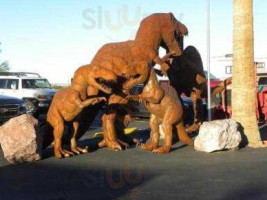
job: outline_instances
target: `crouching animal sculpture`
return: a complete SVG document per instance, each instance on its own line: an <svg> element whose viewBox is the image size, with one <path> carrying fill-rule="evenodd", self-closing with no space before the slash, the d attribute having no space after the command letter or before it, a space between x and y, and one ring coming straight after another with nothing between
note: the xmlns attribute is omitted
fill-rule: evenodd
<svg viewBox="0 0 267 200"><path fill-rule="evenodd" d="M75 154L85 153L88 151L87 148L81 148L77 146L76 136L79 126L78 120L78 116L82 110L84 108L90 105L93 105L101 101L105 101L107 99L105 97L93 96L89 96L85 93L88 91L94 91L99 90L105 93L111 94L112 90L111 85L116 82L117 78L115 74L111 71L94 66L86 65L79 68L78 72L75 77L75 81L72 86L66 88L61 90L56 93L53 99L50 107L47 114L47 122L53 127L54 143L54 154L56 158L68 157ZM70 142L71 144L71 151L69 151L62 149L62 138L64 131L64 122L72 122L74 131L72 133ZM86 74L80 74L81 70L82 72L86 71ZM105 75L105 78L102 78L102 75Z"/></svg>
<svg viewBox="0 0 267 200"><path fill-rule="evenodd" d="M150 126L151 130L150 137L150 142L142 146L143 149L153 151L151 152L157 153L164 154L170 151L172 142L173 130L173 126L175 126L178 132L178 136L181 141L189 145L189 146L193 146L193 141L189 137L184 127L182 119L183 111L181 103L173 98L161 88L158 82L154 69L151 69L149 78L144 87L143 92L139 95L130 95L126 98L131 99L138 101L143 101L148 111L151 113L150 118ZM162 127L165 134L165 140L163 146L159 147L159 126L162 122Z"/></svg>

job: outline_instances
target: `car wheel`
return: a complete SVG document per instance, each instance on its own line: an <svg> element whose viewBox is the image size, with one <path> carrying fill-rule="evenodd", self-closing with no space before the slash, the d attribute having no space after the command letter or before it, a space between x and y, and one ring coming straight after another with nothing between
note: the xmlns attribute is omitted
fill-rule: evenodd
<svg viewBox="0 0 267 200"><path fill-rule="evenodd" d="M26 101L25 102L25 103L27 114L29 114L36 118L38 118L39 115L38 108L34 103L28 100Z"/></svg>

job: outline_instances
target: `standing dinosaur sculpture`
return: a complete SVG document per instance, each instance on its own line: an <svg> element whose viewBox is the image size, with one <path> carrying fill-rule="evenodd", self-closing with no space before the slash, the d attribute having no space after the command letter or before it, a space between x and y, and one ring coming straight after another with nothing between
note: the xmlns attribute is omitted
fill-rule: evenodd
<svg viewBox="0 0 267 200"><path fill-rule="evenodd" d="M172 13L157 13L149 16L142 21L136 36L135 40L117 43L112 43L104 45L97 53L93 59L92 64L111 70L119 77L118 89L120 90L125 89L126 91L138 84L144 82L149 75L150 69L156 63L160 65L163 72L164 73L168 65L162 61L158 55L158 51L160 46L167 48L172 53L176 55L182 55L182 50L179 41L183 36L188 34L187 28L174 17ZM101 144L101 146L107 146L112 149L121 150L121 146L118 141L116 134L114 123L116 118L117 110L114 106L109 106L108 111L103 116L103 120L104 140ZM127 94L124 90L124 94L115 94L111 95L108 101L108 105L115 104L126 104L128 101L124 98ZM126 81L132 78L136 80L131 82L131 84L126 84ZM138 72L138 77L133 77L132 71ZM138 68L141 66L147 66L142 72Z"/></svg>
<svg viewBox="0 0 267 200"><path fill-rule="evenodd" d="M84 108L90 105L93 105L101 101L107 100L105 97L95 97L94 95L90 96L86 95L87 91L95 91L99 90L105 93L110 94L112 91L112 87L117 79L116 75L111 71L97 67L97 66L86 65L79 68L75 74L74 79L73 85L57 92L54 97L51 104L47 114L47 122L53 127L54 143L54 153L56 158L68 157L71 155L82 153L86 153L87 149L78 147L76 139L79 126L78 117L82 110ZM69 151L62 149L62 138L64 131L64 122L72 122L74 131L71 135L71 151ZM48 140L47 138L44 139Z"/></svg>
<svg viewBox="0 0 267 200"><path fill-rule="evenodd" d="M172 97L166 92L160 86L157 79L154 69L151 69L150 75L148 81L146 82L142 92L140 95L130 95L126 98L131 99L138 101L142 101L146 107L149 112L151 113L150 118L150 127L151 131L150 136L150 142L142 146L143 149L153 151L151 152L157 153L164 154L170 151L172 142L173 126L175 126L177 130L179 138L182 142L184 142L190 146L194 145L192 140L189 138L182 121L183 111L181 103ZM163 146L158 147L159 143L159 126L162 122L162 127L165 134L165 140Z"/></svg>
<svg viewBox="0 0 267 200"><path fill-rule="evenodd" d="M166 63L162 61L158 54L159 47L162 46L167 49L171 52L178 56L182 54L182 50L180 46L179 40L189 33L185 25L176 20L172 13L157 13L149 16L142 20L140 26L136 35L135 40L131 40L123 42L106 44L100 49L92 60L92 64L102 67L107 68L115 72L117 76L122 76L127 78L131 75L125 74L125 68L130 67L138 66L140 64L132 65L132 63L136 62L146 62L150 65L159 64L163 68L163 72L166 67L168 67ZM147 73L141 73L139 80L136 84L143 83L149 74Z"/></svg>

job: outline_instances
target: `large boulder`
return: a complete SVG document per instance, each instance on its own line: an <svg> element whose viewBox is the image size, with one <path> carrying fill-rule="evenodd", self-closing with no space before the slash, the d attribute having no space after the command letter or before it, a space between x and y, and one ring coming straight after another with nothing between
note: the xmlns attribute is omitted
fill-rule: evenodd
<svg viewBox="0 0 267 200"><path fill-rule="evenodd" d="M4 153L4 157L11 163L22 162L30 162L42 159L41 158L42 152L42 138L40 134L38 134L38 120L31 116L26 114L11 119L7 122L4 125L0 126L0 142L2 149Z"/></svg>
<svg viewBox="0 0 267 200"><path fill-rule="evenodd" d="M226 119L224 120L217 120L209 122L204 122L200 127L199 133L194 142L194 146L196 150L200 151L209 152L217 151L227 149L237 149L242 139L241 138L241 134L238 130L238 126L240 126L232 119Z"/></svg>

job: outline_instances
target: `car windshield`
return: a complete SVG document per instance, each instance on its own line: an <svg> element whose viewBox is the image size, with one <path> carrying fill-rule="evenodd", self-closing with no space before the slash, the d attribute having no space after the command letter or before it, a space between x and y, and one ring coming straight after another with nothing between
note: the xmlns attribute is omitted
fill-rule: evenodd
<svg viewBox="0 0 267 200"><path fill-rule="evenodd" d="M31 88L29 89L36 88L51 88L51 86L47 80L45 79L23 79L22 82L22 88L29 88L27 89Z"/></svg>

